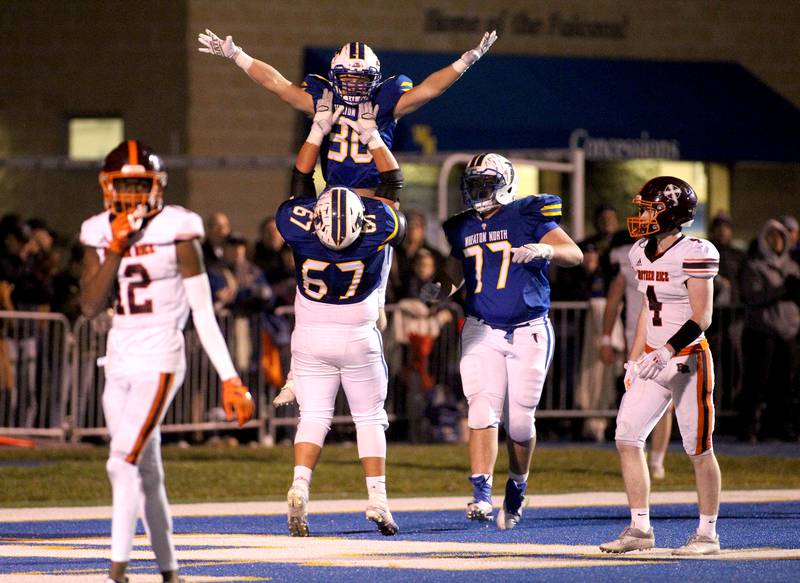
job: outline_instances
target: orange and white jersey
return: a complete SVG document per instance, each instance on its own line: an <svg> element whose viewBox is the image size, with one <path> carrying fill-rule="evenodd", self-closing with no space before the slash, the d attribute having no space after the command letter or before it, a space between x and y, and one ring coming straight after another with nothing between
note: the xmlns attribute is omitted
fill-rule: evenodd
<svg viewBox="0 0 800 583"><path fill-rule="evenodd" d="M629 252L630 263L636 275L639 292L644 293L644 300L649 312L647 327L646 342L649 347L658 348L665 344L692 315L686 283L689 278L713 278L719 271L719 252L708 240L683 236L661 254L651 255L645 251L648 241L647 237L636 241ZM702 333L692 344L697 344L705 338Z"/></svg>
<svg viewBox="0 0 800 583"><path fill-rule="evenodd" d="M197 214L175 205L168 205L145 224L142 237L123 256L117 276L116 297L111 331L109 335L106 368L116 370L141 367L171 370L183 362L183 329L190 310L179 269L176 252L176 242L204 237L203 221ZM105 260L106 250L111 240L110 214L106 211L84 221L79 238L84 245L96 248L101 261Z"/></svg>

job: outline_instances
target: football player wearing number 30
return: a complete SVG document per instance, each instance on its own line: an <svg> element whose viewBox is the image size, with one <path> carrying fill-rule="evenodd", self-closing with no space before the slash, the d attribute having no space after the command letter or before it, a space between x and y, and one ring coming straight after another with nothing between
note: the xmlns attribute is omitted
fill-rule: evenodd
<svg viewBox="0 0 800 583"><path fill-rule="evenodd" d="M638 289L644 296L626 370L624 395L618 413L615 439L620 456L623 477L631 514L631 522L616 539L600 546L604 552L617 553L654 548L655 540L649 517L650 481L643 449L648 435L673 401L684 448L694 467L700 514L699 526L684 545L674 550L673 555L695 556L719 553L720 545L716 529L721 483L720 470L711 445L714 422L713 387L713 360L703 333L711 323L713 307L713 279L719 268L719 253L709 241L685 236L681 229L693 223L698 198L689 184L678 178L663 176L648 181L633 200L638 210L637 216L627 218L630 235L637 239L629 253L629 259L638 281Z"/></svg>
<svg viewBox="0 0 800 583"><path fill-rule="evenodd" d="M462 192L467 210L447 220L443 226L454 258L459 260L464 274L437 274L436 283L426 284L421 291L421 300L434 301L447 297L462 285L466 286L466 322L462 331L460 370L463 388L468 404L469 450L473 499L467 504L467 519L483 521L493 520L492 480L498 448L498 424L503 421L508 436L509 472L502 511L496 519L500 529L513 529L521 519L531 460L536 440L535 415L554 348L553 330L548 317L550 294L547 272L550 261L562 266L574 266L582 261L582 251L558 225L562 214L560 197L550 195L527 196L516 200L517 178L512 162L497 154L490 153L476 156L468 163L462 181Z"/></svg>
<svg viewBox="0 0 800 583"><path fill-rule="evenodd" d="M81 284L80 304L84 315L90 319L106 308L115 289L114 314L107 342L103 409L111 439L107 470L113 493L111 560L108 582L124 582L140 505L159 569L165 582L179 582L160 448L160 423L184 377L186 365L182 331L191 309L195 329L223 384L222 401L229 421L236 410L239 426L251 419L255 407L250 394L237 375L214 315L209 283L202 260L200 241L204 235L201 217L177 205L163 205L163 192L168 180L162 160L152 149L136 140L127 140L108 153L99 176L107 209L83 222L79 239L86 248Z"/></svg>
<svg viewBox="0 0 800 583"><path fill-rule="evenodd" d="M334 107L343 106L341 117L321 144L320 161L327 186L347 186L363 196L372 196L380 184L398 186L396 174L392 171L380 172L376 165L369 143L373 135L359 132L353 122L359 122L358 105L367 102L372 105L372 122L387 148L391 149L397 120L441 95L470 67L485 55L497 38L495 31L485 33L476 47L467 51L453 63L431 74L415 87L407 76L397 75L382 79L380 60L372 49L363 42L350 42L334 53L327 75L308 74L300 86L289 81L271 65L251 57L228 36L221 38L207 29L198 35L199 52L230 58L256 82L294 108L312 117L326 92L332 92ZM380 286L378 326L382 331L386 325L384 306L392 255L391 249L386 255ZM286 384L273 402L277 406L291 404L294 399L291 371Z"/></svg>

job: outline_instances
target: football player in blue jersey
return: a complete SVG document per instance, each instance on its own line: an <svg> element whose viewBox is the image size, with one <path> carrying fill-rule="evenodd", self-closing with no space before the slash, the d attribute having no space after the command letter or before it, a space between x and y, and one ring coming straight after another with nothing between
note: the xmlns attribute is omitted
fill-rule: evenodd
<svg viewBox="0 0 800 583"><path fill-rule="evenodd" d="M302 85L293 84L271 65L249 56L228 36L222 39L206 28L205 33L199 34L200 52L226 57L232 60L256 82L296 109L310 116L315 113L315 105L325 90L334 91L334 103L345 106L342 120L357 118L357 104L368 101L374 105L380 134L387 147L391 149L396 121L442 94L472 65L486 53L497 38L495 31L485 33L478 46L466 52L455 62L431 74L415 87L410 79L402 74L382 79L380 61L372 49L363 42L349 42L334 54L327 75L307 75ZM346 123L337 123L322 146L322 162L324 175L328 186L341 185L356 189L359 194L368 194L379 185L379 171L365 142Z"/></svg>
<svg viewBox="0 0 800 583"><path fill-rule="evenodd" d="M405 219L389 204L376 198L361 197L347 187L329 187L317 199L312 176L322 137L330 131L342 109L332 106L332 96L327 92L317 105L317 110L309 137L299 152L293 174L291 198L282 204L276 212L276 224L282 236L292 248L296 266L297 292L295 302L295 325L291 342L294 389L300 413L294 448L294 480L287 494L289 531L292 536L308 536L307 507L311 477L330 427L339 386L343 387L356 428L358 450L365 476L369 498L365 516L385 535L395 535L399 529L388 507L385 473L387 415L383 405L387 394L388 372L384 359L381 335L377 328L381 275L388 247L401 242L405 232ZM399 172L398 164L379 136L372 137L369 147L381 172ZM378 184L378 192L388 199L396 198L393 189L403 181L400 174L392 185ZM372 109L372 104L364 103L359 106L363 115Z"/></svg>
<svg viewBox="0 0 800 583"><path fill-rule="evenodd" d="M459 260L462 274L438 273L435 281L422 288L421 300L432 301L442 300L466 285L466 322L462 332L460 370L463 388L468 404L469 450L473 499L467 504L467 519L486 521L493 520L492 479L498 448L498 425L502 421L506 429L509 460L509 472L502 511L496 518L500 529L514 528L521 518L531 459L536 440L535 415L554 348L552 326L548 318L550 291L547 273L549 262L562 266L574 266L582 261L582 251L558 225L561 215L561 200L558 196L544 194L516 199L517 179L512 163L497 153L476 155L468 164L462 179L462 193L467 210L448 219L443 226L454 258Z"/></svg>

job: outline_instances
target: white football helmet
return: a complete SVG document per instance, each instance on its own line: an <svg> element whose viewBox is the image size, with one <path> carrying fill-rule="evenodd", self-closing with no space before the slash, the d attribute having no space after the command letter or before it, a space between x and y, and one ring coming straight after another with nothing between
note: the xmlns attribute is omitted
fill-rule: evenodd
<svg viewBox="0 0 800 583"><path fill-rule="evenodd" d="M472 158L466 166L461 185L464 204L480 212L485 212L501 205L505 205L515 200L517 185L517 177L512 163L504 157L496 153L478 154Z"/></svg>
<svg viewBox="0 0 800 583"><path fill-rule="evenodd" d="M319 197L314 208L313 222L316 234L323 245L334 250L343 250L357 240L361 233L364 221L364 206L359 196L349 188L343 187L333 187L324 191Z"/></svg>
<svg viewBox="0 0 800 583"><path fill-rule="evenodd" d="M380 62L372 49L363 42L352 42L345 45L335 53L332 59L328 76L333 86L335 94L346 104L355 105L369 100L381 79Z"/></svg>

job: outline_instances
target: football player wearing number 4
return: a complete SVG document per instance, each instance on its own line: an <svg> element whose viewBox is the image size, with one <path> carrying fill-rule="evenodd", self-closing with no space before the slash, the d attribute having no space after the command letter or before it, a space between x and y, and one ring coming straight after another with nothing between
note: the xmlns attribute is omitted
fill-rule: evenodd
<svg viewBox="0 0 800 583"><path fill-rule="evenodd" d="M83 222L80 237L85 249L80 298L83 315L90 319L105 309L113 291L117 290L112 326L108 335L103 398L103 409L111 439L107 470L113 493L111 560L108 582L124 582L140 505L159 569L165 582L179 581L160 447L160 423L184 377L186 365L182 330L191 310L195 329L223 384L222 403L230 421L235 408L240 426L253 416L254 402L236 372L214 315L209 282L203 265L200 241L204 235L201 217L177 205L162 205L167 176L162 160L152 149L138 141L128 139L107 155L99 177L107 209Z"/></svg>
<svg viewBox="0 0 800 583"><path fill-rule="evenodd" d="M513 529L521 519L532 455L536 443L535 415L554 348L552 325L548 318L550 292L547 272L550 261L562 266L573 266L583 261L580 249L558 225L561 214L561 198L551 195L530 196L515 200L517 186L516 173L510 161L499 155L491 153L476 156L468 163L462 181L462 192L467 210L447 220L443 225L453 257L461 261L464 277L438 274L436 283L425 284L420 297L426 301L440 300L452 294L462 285L466 286L466 321L462 333L460 370L463 388L468 404L469 450L473 499L467 504L467 519L485 521L492 520L492 480L498 449L498 426L502 419L508 436L509 472L502 511L496 519L500 529Z"/></svg>
<svg viewBox="0 0 800 583"><path fill-rule="evenodd" d="M631 515L631 524L614 540L599 546L603 552L617 553L654 548L654 532L650 524L649 505L650 482L643 449L646 438L673 401L684 448L694 467L700 515L699 526L684 545L672 551L677 556L698 556L719 553L720 545L716 529L721 483L720 470L712 448L714 421L713 388L713 361L703 332L711 323L713 307L713 279L719 268L719 252L706 240L684 236L680 230L694 221L697 197L691 186L679 178L663 176L648 181L634 199L639 214L628 218L628 229L636 240L629 253L629 259L637 277L639 290L644 296L637 326L626 366L625 392L618 412L615 438L621 461L622 472Z"/></svg>
<svg viewBox="0 0 800 583"><path fill-rule="evenodd" d="M280 206L276 213L276 224L281 234L293 250L298 288L295 301L295 324L291 344L295 391L300 415L295 441L293 482L287 494L289 531L292 536L309 536L307 508L312 475L331 424L336 396L341 385L344 390L356 428L358 453L365 476L369 500L365 518L375 523L383 535L395 535L399 529L389 509L386 490L386 430L388 422L384 404L387 393L388 377L380 333L377 328L381 274L389 246L400 244L405 232L405 220L391 205L375 198L361 197L346 187L329 187L317 199L312 176L322 137L330 131L342 110L331 106L330 95L318 102L310 134L298 154L292 180L291 198ZM399 171L397 163L378 135L368 142L380 172ZM391 200L400 178L393 186L379 185L377 190ZM361 118L373 109L369 102L359 104Z"/></svg>

